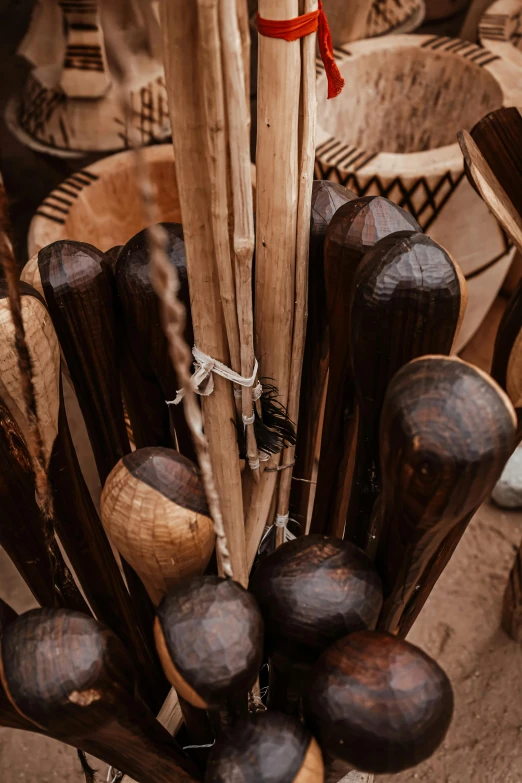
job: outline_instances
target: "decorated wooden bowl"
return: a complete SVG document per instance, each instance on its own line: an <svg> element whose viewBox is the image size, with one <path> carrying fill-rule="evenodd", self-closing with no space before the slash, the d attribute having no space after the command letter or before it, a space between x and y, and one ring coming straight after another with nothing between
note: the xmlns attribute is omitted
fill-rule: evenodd
<svg viewBox="0 0 522 783"><path fill-rule="evenodd" d="M103 251L125 243L138 232L147 226L136 181L134 151L124 151L107 157L72 174L48 195L40 205L31 221L28 234L28 253L30 258L43 247L55 241L66 239L88 242ZM167 222L181 222L180 198L177 188L173 149L170 143L143 148L142 152L155 192L155 198L159 213L159 220ZM251 165L252 181L255 189L255 166Z"/></svg>
<svg viewBox="0 0 522 783"><path fill-rule="evenodd" d="M88 242L105 251L116 245L124 244L135 234L147 226L136 183L135 160L133 151L125 151L105 158L73 174L49 194L39 207L31 221L28 237L28 247L29 257L48 244L61 239L69 239ZM143 153L152 181L156 189L156 199L162 221L181 222L180 202L176 184L174 160L172 145L165 144L144 148Z"/></svg>
<svg viewBox="0 0 522 783"><path fill-rule="evenodd" d="M359 194L385 196L411 212L426 233L443 246L459 264L468 281L469 301L457 348L462 348L480 325L501 286L514 254L504 233L465 177L462 156L455 137L459 128L469 129L487 113L503 105L519 105L522 101L522 81L516 68L488 50L469 42L426 35L399 35L356 42L336 50L337 62L347 84L338 99L326 100L326 78L322 64L318 61L318 88L319 102L315 178L337 181Z"/></svg>

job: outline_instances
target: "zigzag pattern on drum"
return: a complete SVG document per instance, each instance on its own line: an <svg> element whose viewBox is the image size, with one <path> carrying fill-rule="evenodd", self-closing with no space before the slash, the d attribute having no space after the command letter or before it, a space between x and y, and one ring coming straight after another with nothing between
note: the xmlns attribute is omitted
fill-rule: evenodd
<svg viewBox="0 0 522 783"><path fill-rule="evenodd" d="M418 178L412 185L406 185L399 176L385 183L376 175L366 178L360 178L356 172L375 156L373 155L363 161L353 170L349 172L339 171L329 156L324 157L325 148L333 140L331 139L316 150L315 173L315 178L337 182L342 185L356 192L359 197L374 195L386 197L411 213L423 230L427 231L438 216L465 176L463 172L457 175L447 172L433 184L429 183L425 177Z"/></svg>
<svg viewBox="0 0 522 783"><path fill-rule="evenodd" d="M63 225L72 205L84 188L89 186L98 180L98 176L85 169L76 172L67 179L52 191L40 205L35 214L52 221Z"/></svg>

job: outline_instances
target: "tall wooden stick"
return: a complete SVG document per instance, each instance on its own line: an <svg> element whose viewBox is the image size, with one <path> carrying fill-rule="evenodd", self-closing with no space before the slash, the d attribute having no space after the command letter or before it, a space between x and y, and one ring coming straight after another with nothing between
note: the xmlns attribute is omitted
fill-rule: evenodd
<svg viewBox="0 0 522 783"><path fill-rule="evenodd" d="M220 297L222 305L232 369L239 373L241 364L235 288L231 259L228 221L229 217L227 186L227 168L226 123L224 89L221 59L222 54L219 29L218 0L197 0L198 10L198 41L206 121L204 125L206 140L207 166L210 175L209 182L211 197L211 220Z"/></svg>
<svg viewBox="0 0 522 783"><path fill-rule="evenodd" d="M250 100L251 44L248 3L247 0L237 0L237 15L238 25L241 43L241 52L243 64L242 67L244 78L245 96L247 116L246 117L247 121L246 130L248 139L250 139Z"/></svg>
<svg viewBox="0 0 522 783"><path fill-rule="evenodd" d="M252 182L250 156L248 92L244 87L250 77L244 70L244 62L242 58L240 29L236 20L241 8L246 9L245 0L220 0L220 26L221 30L229 142L230 172L234 224L232 241L235 260L236 291L241 353L241 374L245 377L250 377L254 369L254 352L252 286L252 264L255 242L253 214ZM242 387L242 415L246 433L247 458L255 476L259 476L259 459L252 418L252 387Z"/></svg>
<svg viewBox="0 0 522 783"><path fill-rule="evenodd" d="M316 114L317 110L315 60L316 34L303 37L301 44L302 50L301 119L299 190L297 228L294 322L288 403L287 413L291 421L297 422L299 413L299 404L307 320L309 246L310 236L310 220L315 149ZM291 485L295 455L295 445L284 450L282 462L277 512L278 518L284 520L288 518ZM301 13L305 14L316 10L318 6L317 0L304 0ZM277 546L285 542L285 528L279 525L275 539Z"/></svg>
<svg viewBox="0 0 522 783"><path fill-rule="evenodd" d="M195 339L198 348L214 358L227 364L229 360L224 322L215 270L215 252L211 224L211 209L207 167L200 157L204 145L204 118L199 98L201 87L201 65L198 55L198 16L196 4L178 0L163 0L161 7L163 24L166 79L169 99L178 185L181 202ZM230 559L235 579L246 586L248 580L246 564L242 494L236 431L234 425L235 410L231 384L216 376L214 392L202 401L209 455L222 514L223 526L230 549ZM184 402L187 419L190 415ZM213 519L211 500L207 493Z"/></svg>
<svg viewBox="0 0 522 783"><path fill-rule="evenodd" d="M298 197L298 132L300 76L301 68L300 43L259 36L257 178L255 301L255 346L260 365L260 378L269 378L278 390L278 401L286 407L288 403L294 303L297 203ZM255 487L246 523L248 537L256 546L266 523L276 481L280 455L268 461L269 472L265 471L259 484ZM297 17L299 13L298 0L260 0L259 11L262 18L285 20Z"/></svg>

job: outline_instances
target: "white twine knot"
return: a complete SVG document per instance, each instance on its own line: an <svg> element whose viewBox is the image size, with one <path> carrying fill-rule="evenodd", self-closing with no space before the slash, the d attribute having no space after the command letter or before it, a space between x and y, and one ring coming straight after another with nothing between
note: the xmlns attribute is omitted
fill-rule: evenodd
<svg viewBox="0 0 522 783"><path fill-rule="evenodd" d="M204 353L194 346L192 352L194 358L195 370L190 380L190 385L194 392L201 396L209 396L214 390L213 372L237 385L245 387L252 387L257 376L258 364L256 359L252 376L248 378L242 376L215 359ZM185 389L177 390L176 398L172 401L167 401L167 404L172 404L177 405L183 398L185 394Z"/></svg>
<svg viewBox="0 0 522 783"><path fill-rule="evenodd" d="M284 541L286 542L294 540L297 537L288 529L288 523L290 519L288 513L284 515L277 515L274 524L275 527L284 529Z"/></svg>
<svg viewBox="0 0 522 783"><path fill-rule="evenodd" d="M255 413L250 416L242 415L242 420L245 426L248 425L253 424L255 421Z"/></svg>

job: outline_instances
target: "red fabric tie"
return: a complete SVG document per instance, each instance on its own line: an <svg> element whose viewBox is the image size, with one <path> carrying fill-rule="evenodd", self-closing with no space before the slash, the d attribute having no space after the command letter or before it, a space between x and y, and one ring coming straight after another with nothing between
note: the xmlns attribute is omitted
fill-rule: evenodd
<svg viewBox="0 0 522 783"><path fill-rule="evenodd" d="M320 52L328 80L328 99L333 98L340 94L345 82L340 73L334 58L332 40L329 25L320 0L317 10L290 20L271 20L262 18L257 13L257 28L259 33L267 37L282 39L289 41L294 41L317 31Z"/></svg>

